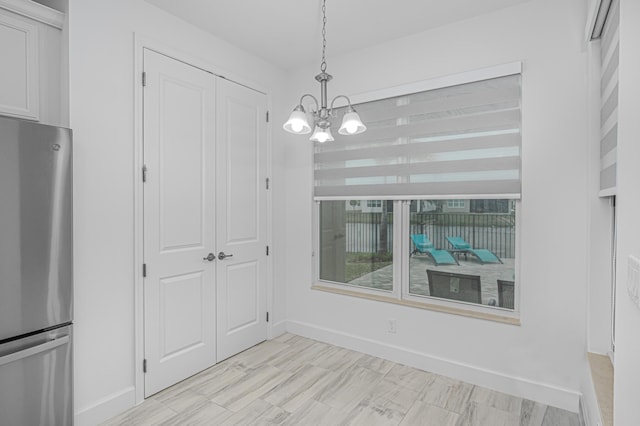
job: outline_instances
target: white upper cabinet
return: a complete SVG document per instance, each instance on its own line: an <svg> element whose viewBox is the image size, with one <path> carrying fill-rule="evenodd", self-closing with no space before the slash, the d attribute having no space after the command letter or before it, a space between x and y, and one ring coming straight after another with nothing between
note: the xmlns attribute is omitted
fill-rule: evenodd
<svg viewBox="0 0 640 426"><path fill-rule="evenodd" d="M3 65L0 69L0 112L4 114L23 118L39 120L38 68L38 28L36 24L13 18L12 14L1 11L0 16L0 55L3 59Z"/></svg>
<svg viewBox="0 0 640 426"><path fill-rule="evenodd" d="M61 126L63 117L63 90L64 84L62 76L62 27L65 19L62 13L27 0L0 0L0 57L2 61L0 68L0 115L39 121Z"/></svg>

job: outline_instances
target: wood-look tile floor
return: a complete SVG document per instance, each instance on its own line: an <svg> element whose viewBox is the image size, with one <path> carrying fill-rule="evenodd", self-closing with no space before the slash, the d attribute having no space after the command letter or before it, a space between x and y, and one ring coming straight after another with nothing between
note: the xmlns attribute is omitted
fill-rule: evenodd
<svg viewBox="0 0 640 426"><path fill-rule="evenodd" d="M500 426L578 426L580 422L576 414L374 357L291 334L285 334L275 339L265 342L222 362L147 399L141 404L106 422L103 426L128 425L310 425L367 425Z"/></svg>

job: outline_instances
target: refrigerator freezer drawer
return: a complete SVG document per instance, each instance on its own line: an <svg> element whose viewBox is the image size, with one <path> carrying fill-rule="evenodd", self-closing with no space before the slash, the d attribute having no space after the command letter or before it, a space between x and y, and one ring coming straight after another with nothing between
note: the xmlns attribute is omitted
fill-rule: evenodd
<svg viewBox="0 0 640 426"><path fill-rule="evenodd" d="M67 426L73 423L72 401L71 326L61 328L5 344L0 346L0 426L28 425L33 426Z"/></svg>

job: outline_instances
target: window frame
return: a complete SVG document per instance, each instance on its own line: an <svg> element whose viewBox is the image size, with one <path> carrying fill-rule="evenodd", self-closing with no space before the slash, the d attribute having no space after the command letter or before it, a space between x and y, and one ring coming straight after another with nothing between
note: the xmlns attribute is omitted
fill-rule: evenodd
<svg viewBox="0 0 640 426"><path fill-rule="evenodd" d="M514 310L495 306L482 305L458 301L451 301L444 299L412 294L409 291L410 282L409 277L409 257L402 261L402 299L411 302L423 304L426 306L433 305L448 307L455 307L460 309L478 312L488 312L512 318L520 318L520 243L520 200L516 200L515 215L515 248L514 271L514 280L516 284L514 287ZM403 230L410 230L410 200L403 201L401 222L402 220ZM411 246L410 239L407 232L406 239L404 234L395 234L402 235L403 244L402 253L409 253Z"/></svg>
<svg viewBox="0 0 640 426"><path fill-rule="evenodd" d="M313 268L311 288L317 290L331 290L335 292L357 297L373 298L379 301L405 305L430 310L443 311L460 315L505 322L519 325L520 315L520 296L521 292L520 263L521 204L520 200L515 200L515 243L514 280L516 284L514 288L514 310L495 306L483 305L412 294L409 291L410 280L409 267L409 256L411 245L409 236L410 222L410 208L411 200L394 200L394 219L393 228L394 236L401 236L401 238L394 237L393 246L394 254L392 291L381 290L331 281L321 280L319 276L320 266L320 202L329 200L315 200L313 211ZM499 321L502 317L507 321Z"/></svg>
<svg viewBox="0 0 640 426"><path fill-rule="evenodd" d="M410 240L408 236L411 200L405 196L387 197L363 196L311 197L312 204L312 248L311 289L391 303L417 308L450 313L474 318L499 322L520 326L521 308L520 298L522 283L520 275L521 207L521 198L505 193L503 198L509 198L515 200L515 240L514 279L516 283L514 290L514 309L510 310L496 306L480 305L425 296L411 295L409 291L409 264ZM368 200L385 199L394 201L394 218L393 231L395 236L403 236L394 238L393 285L391 292L335 282L320 280L319 276L320 266L320 201L352 200ZM515 74L522 74L522 62L514 62L435 78L359 94L351 96L351 103L356 104L401 96L424 91L437 89ZM437 199L463 199L459 194L454 196L438 196ZM495 198L495 196L475 195L464 199L478 198ZM310 174L312 189L314 186L313 169ZM313 155L315 150L311 150L311 164L314 164ZM407 239L402 233L407 230Z"/></svg>
<svg viewBox="0 0 640 426"><path fill-rule="evenodd" d="M393 244L394 259L393 262L393 274L392 291L377 289L325 280L321 280L319 276L320 272L320 204L320 200L315 200L313 208L313 249L312 256L313 260L312 271L312 286L321 286L338 290L347 290L372 296L387 297L394 299L400 300L401 296L401 289L402 269L400 264L396 261L395 253L400 253L402 240L394 237ZM394 235L399 235L401 223L399 212L400 206L398 201L393 202L394 208L393 213L394 217L393 226L393 231ZM332 200L321 200L328 201Z"/></svg>
<svg viewBox="0 0 640 426"><path fill-rule="evenodd" d="M459 199L449 199L451 200L447 200L447 206L448 208L457 209L461 209L466 207L465 200Z"/></svg>

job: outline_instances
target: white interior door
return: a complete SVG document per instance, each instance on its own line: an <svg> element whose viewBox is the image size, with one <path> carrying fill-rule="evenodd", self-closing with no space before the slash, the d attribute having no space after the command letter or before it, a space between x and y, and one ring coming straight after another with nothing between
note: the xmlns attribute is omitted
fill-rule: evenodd
<svg viewBox="0 0 640 426"><path fill-rule="evenodd" d="M215 342L215 261L206 259L215 249L215 77L207 72L149 50L144 49L144 70L146 77L143 100L144 104L144 156L146 180L144 184L144 260L146 267L144 282L144 347L146 367L145 382L145 396L151 395L216 363Z"/></svg>
<svg viewBox="0 0 640 426"><path fill-rule="evenodd" d="M217 261L217 357L219 361L233 355L266 339L267 330L266 317L266 255L266 223L266 95L224 79L217 79L217 162L217 229L216 236L218 253L228 255Z"/></svg>

